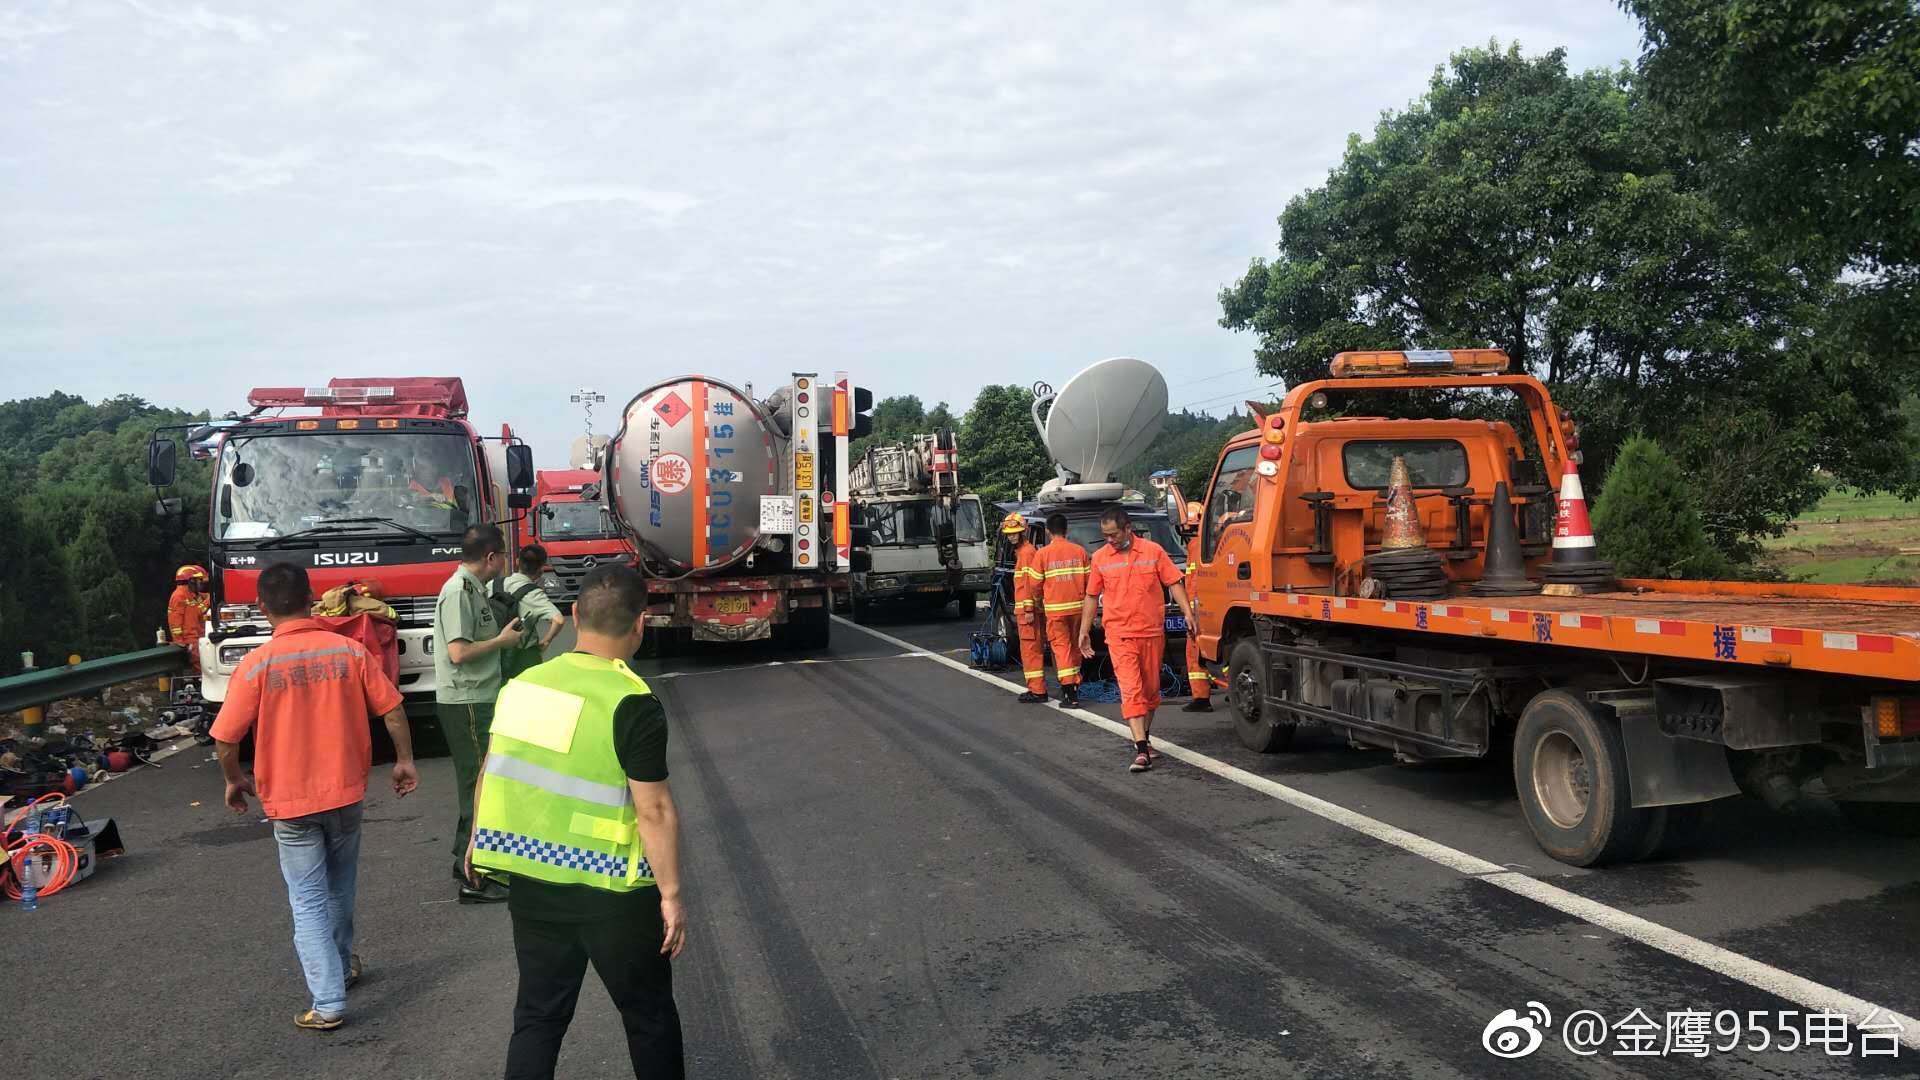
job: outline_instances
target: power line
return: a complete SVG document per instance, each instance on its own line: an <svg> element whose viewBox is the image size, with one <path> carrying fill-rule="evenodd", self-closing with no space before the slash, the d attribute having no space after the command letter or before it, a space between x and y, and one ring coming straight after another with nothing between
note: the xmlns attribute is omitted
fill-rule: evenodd
<svg viewBox="0 0 1920 1080"><path fill-rule="evenodd" d="M1196 379L1181 382L1177 385L1184 387L1190 387L1232 376L1247 373L1245 364L1231 369Z"/></svg>
<svg viewBox="0 0 1920 1080"><path fill-rule="evenodd" d="M1177 407L1182 411L1196 407L1214 407L1252 395L1270 392L1284 386L1284 381L1275 381L1270 383L1212 397L1196 400Z"/></svg>

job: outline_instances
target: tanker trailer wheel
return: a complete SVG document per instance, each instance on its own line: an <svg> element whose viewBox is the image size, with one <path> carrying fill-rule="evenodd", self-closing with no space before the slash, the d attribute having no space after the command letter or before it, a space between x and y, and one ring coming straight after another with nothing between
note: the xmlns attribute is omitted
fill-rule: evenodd
<svg viewBox="0 0 1920 1080"><path fill-rule="evenodd" d="M1235 642L1229 654L1228 677L1229 709L1237 737L1246 748L1261 753L1285 752L1292 746L1297 723L1281 721L1272 717L1273 710L1265 704L1269 674L1268 665L1257 640L1251 637L1242 637Z"/></svg>
<svg viewBox="0 0 1920 1080"><path fill-rule="evenodd" d="M806 607L794 609L791 614L789 625L790 641L793 648L808 653L824 653L830 647L831 629L830 609L824 605L819 607Z"/></svg>
<svg viewBox="0 0 1920 1080"><path fill-rule="evenodd" d="M1530 829L1541 849L1557 860L1582 867L1638 859L1647 852L1649 831L1656 825L1656 810L1632 807L1623 741L1611 717L1597 715L1580 696L1556 689L1536 695L1523 710L1514 737L1514 774L1519 800Z"/></svg>

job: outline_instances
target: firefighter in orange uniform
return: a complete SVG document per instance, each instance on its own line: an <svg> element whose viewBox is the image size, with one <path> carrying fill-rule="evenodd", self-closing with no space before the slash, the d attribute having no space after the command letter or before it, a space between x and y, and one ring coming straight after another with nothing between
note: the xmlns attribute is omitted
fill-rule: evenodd
<svg viewBox="0 0 1920 1080"><path fill-rule="evenodd" d="M1186 667L1192 698L1181 708L1183 712L1204 713L1213 711L1210 699L1212 686L1210 676L1201 662L1197 620L1189 614L1186 642ZM1190 502L1187 506L1183 530L1188 547L1186 590L1189 596L1197 606L1199 596L1193 576L1197 564L1193 548L1199 541L1199 528L1203 509L1200 503Z"/></svg>
<svg viewBox="0 0 1920 1080"><path fill-rule="evenodd" d="M1031 541L1026 522L1018 513L1009 513L1003 521L1001 531L1015 550L1014 587L1014 616L1018 633L1023 671L1028 690L1017 699L1025 704L1047 701L1045 678L1043 634L1041 611L1044 578L1039 566L1039 551Z"/></svg>
<svg viewBox="0 0 1920 1080"><path fill-rule="evenodd" d="M1042 604L1046 625L1046 635L1052 651L1058 679L1062 689L1062 703L1070 707L1077 707L1082 658L1077 647L1077 617L1083 603L1090 562L1086 550L1067 537L1068 521L1064 514L1056 512L1045 521L1051 541L1037 552L1037 561L1043 577Z"/></svg>
<svg viewBox="0 0 1920 1080"><path fill-rule="evenodd" d="M198 645L205 631L205 625L210 608L210 597L207 591L210 578L207 570L197 565L184 565L176 570L176 587L170 597L168 607L169 638L172 644L186 648L191 668L197 673L200 669Z"/></svg>

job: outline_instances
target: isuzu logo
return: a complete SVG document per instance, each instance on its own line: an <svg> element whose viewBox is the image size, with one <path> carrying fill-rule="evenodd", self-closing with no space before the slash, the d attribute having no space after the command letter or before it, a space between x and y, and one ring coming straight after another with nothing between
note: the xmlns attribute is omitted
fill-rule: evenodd
<svg viewBox="0 0 1920 1080"><path fill-rule="evenodd" d="M350 552L318 552L313 555L313 566L352 566L375 565L381 561L379 552L359 551Z"/></svg>

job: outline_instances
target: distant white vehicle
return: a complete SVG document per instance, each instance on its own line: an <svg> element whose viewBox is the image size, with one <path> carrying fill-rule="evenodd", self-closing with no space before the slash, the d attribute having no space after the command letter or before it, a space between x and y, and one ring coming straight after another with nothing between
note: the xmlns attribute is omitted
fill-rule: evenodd
<svg viewBox="0 0 1920 1080"><path fill-rule="evenodd" d="M871 605L885 603L917 604L933 609L954 605L960 618L972 618L979 598L991 585L993 562L983 507L978 496L962 492L952 431L913 436L905 442L869 448L851 467L849 491L866 536L866 569L854 573L853 614L859 620Z"/></svg>

